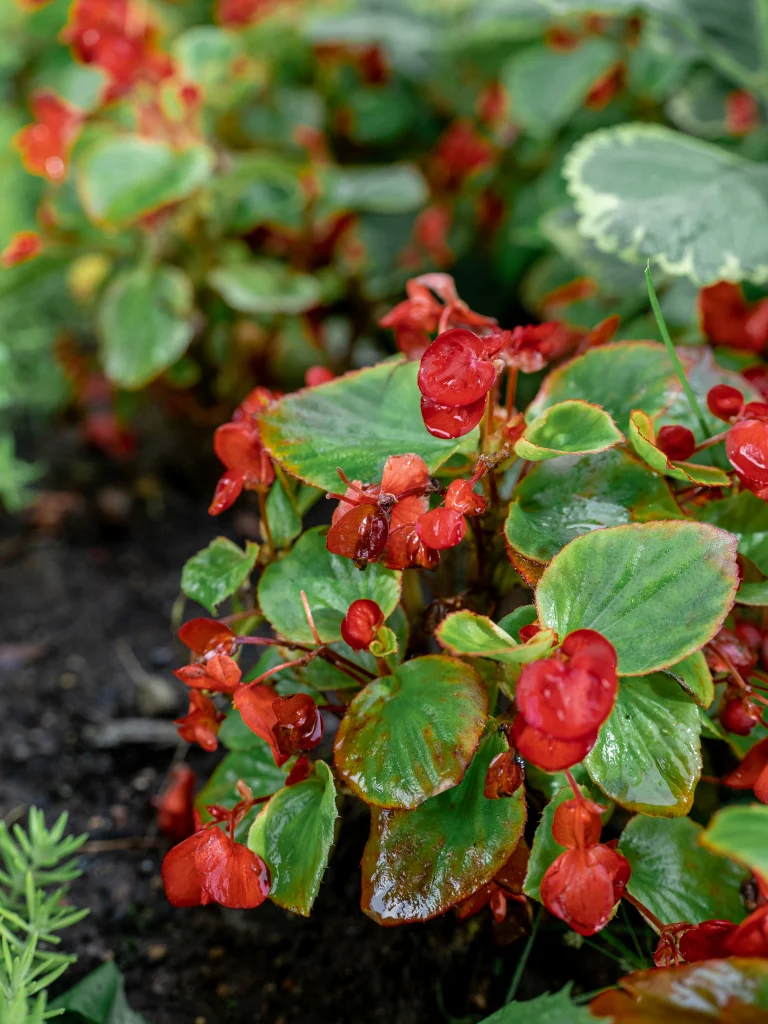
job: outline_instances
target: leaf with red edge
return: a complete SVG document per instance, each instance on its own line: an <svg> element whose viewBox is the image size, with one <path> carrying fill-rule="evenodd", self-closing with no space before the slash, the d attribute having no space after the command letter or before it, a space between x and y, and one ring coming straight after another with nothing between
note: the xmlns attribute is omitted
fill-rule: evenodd
<svg viewBox="0 0 768 1024"><path fill-rule="evenodd" d="M508 748L505 740L495 729L482 742L461 783L422 804L414 810L392 810L372 808L371 833L363 855L362 867L363 883L361 906L377 923L390 926L433 918L465 899L492 879L504 865L518 844L525 822L525 804L522 787L512 798L488 800L484 795L484 782L491 759Z"/></svg>
<svg viewBox="0 0 768 1024"><path fill-rule="evenodd" d="M435 632L435 637L441 645L452 654L461 657L486 658L501 662L514 668L546 656L556 639L552 630L542 630L527 643L521 644L488 617L464 609L450 614L443 619Z"/></svg>
<svg viewBox="0 0 768 1024"><path fill-rule="evenodd" d="M536 462L574 454L592 454L604 451L622 442L624 438L608 412L596 405L580 400L569 400L552 405L528 423L522 436L515 444L514 450L519 457Z"/></svg>
<svg viewBox="0 0 768 1024"><path fill-rule="evenodd" d="M723 470L716 467L696 464L688 462L675 462L658 446L652 419L640 410L633 410L630 417L629 437L633 447L639 456L653 469L661 474L680 481L698 483L704 486L719 487L731 486L731 480Z"/></svg>

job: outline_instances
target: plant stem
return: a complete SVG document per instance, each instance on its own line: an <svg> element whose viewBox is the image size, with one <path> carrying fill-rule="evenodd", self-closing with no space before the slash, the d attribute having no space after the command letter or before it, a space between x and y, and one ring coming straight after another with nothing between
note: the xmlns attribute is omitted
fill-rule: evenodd
<svg viewBox="0 0 768 1024"><path fill-rule="evenodd" d="M652 279L649 261L646 267L645 276L650 302L663 342L667 350L690 406L696 417L706 438L711 434L698 401L685 374L683 367L670 336L658 301Z"/></svg>
<svg viewBox="0 0 768 1024"><path fill-rule="evenodd" d="M623 893L623 898L637 909L645 919L661 932L665 927L663 923L647 908L638 900L626 891Z"/></svg>
<svg viewBox="0 0 768 1024"><path fill-rule="evenodd" d="M515 996L533 946L542 915L542 908L540 905L534 919L531 931L525 946L518 962L505 999L505 1005L511 1002Z"/></svg>

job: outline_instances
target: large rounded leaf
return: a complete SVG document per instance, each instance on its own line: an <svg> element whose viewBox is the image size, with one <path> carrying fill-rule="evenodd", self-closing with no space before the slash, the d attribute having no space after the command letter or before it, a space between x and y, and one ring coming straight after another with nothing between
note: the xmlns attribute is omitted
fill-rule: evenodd
<svg viewBox="0 0 768 1024"><path fill-rule="evenodd" d="M362 573L351 560L328 552L325 542L326 527L318 527L305 532L286 556L267 567L259 582L258 599L261 610L276 631L288 639L301 643L313 643L313 638L301 599L301 591L304 590L320 637L325 643L341 640L340 625L352 601L369 598L377 603L386 617L394 611L400 596L401 574L373 563Z"/></svg>
<svg viewBox="0 0 768 1024"><path fill-rule="evenodd" d="M579 400L569 400L551 406L529 423L523 435L515 444L515 452L519 457L533 461L543 461L570 454L580 454L601 452L623 441L623 436L608 413L598 406Z"/></svg>
<svg viewBox="0 0 768 1024"><path fill-rule="evenodd" d="M762 233L754 228L768 218L768 170L734 153L659 125L629 124L597 131L578 142L569 155L563 170L581 217L580 230L603 250L633 261L652 259L670 274L686 276L701 286L723 279L734 281L748 279L759 283L768 280L768 250ZM715 196L728 196L728 202L717 202Z"/></svg>
<svg viewBox="0 0 768 1024"><path fill-rule="evenodd" d="M627 890L665 924L684 921L694 924L713 919L741 921L745 915L740 886L748 874L743 869L708 851L699 844L703 828L689 818L665 819L637 815L626 826L621 837L619 850L629 861L632 871Z"/></svg>
<svg viewBox="0 0 768 1024"><path fill-rule="evenodd" d="M419 364L412 362L384 364L348 374L331 382L286 396L268 410L261 419L262 439L273 456L292 474L315 486L336 492L341 485L336 470L340 466L350 479L379 482L386 459L391 455L418 452L433 472L459 449L474 444L475 432L455 441L440 440L429 434L423 424L420 409L420 396L416 381Z"/></svg>
<svg viewBox="0 0 768 1024"><path fill-rule="evenodd" d="M643 464L620 449L614 449L603 453L581 456L568 456L538 464L516 485L505 526L505 536L509 547L527 559L544 564L551 560L561 548L576 537L601 527L683 517L666 483Z"/></svg>
<svg viewBox="0 0 768 1024"><path fill-rule="evenodd" d="M303 782L284 788L274 795L255 819L248 837L248 846L269 865L271 882L269 898L281 907L303 916L308 916L318 892L333 844L337 812L335 787L331 771L325 761L316 761L315 774Z"/></svg>
<svg viewBox="0 0 768 1024"><path fill-rule="evenodd" d="M574 630L588 627L604 634L617 649L619 674L639 675L672 665L699 649L714 636L732 606L738 582L735 538L722 530L696 523L682 521L634 524L593 531L575 539L556 555L542 576L535 595L541 624L553 628L561 639Z"/></svg>
<svg viewBox="0 0 768 1024"><path fill-rule="evenodd" d="M715 815L701 838L702 842L710 849L735 860L768 879L768 806L761 804L726 807Z"/></svg>
<svg viewBox="0 0 768 1024"><path fill-rule="evenodd" d="M692 805L695 788L701 773L699 709L672 678L662 674L655 674L647 677L621 679L616 703L611 714L600 730L597 742L584 761L589 775L605 794L628 810L656 816L675 817L687 814Z"/></svg>
<svg viewBox="0 0 768 1024"><path fill-rule="evenodd" d="M213 155L206 146L197 145L181 150L174 149L168 142L132 135L117 135L105 139L87 150L77 169L78 190L85 210L94 222L122 227L163 206L186 198L207 179L213 166Z"/></svg>
<svg viewBox="0 0 768 1024"><path fill-rule="evenodd" d="M461 783L410 811L372 808L371 832L362 859L362 910L380 924L389 926L414 921L424 921L441 914L471 894L495 875L513 852L521 836L525 822L525 802L522 788L511 798L488 799L484 795L484 780L492 758L507 749L506 741L495 731L484 739Z"/></svg>
<svg viewBox="0 0 768 1024"><path fill-rule="evenodd" d="M120 387L131 390L143 387L178 360L184 354L193 336L191 317L193 304L193 291L190 279L180 269L170 266L142 266L121 272L112 282L103 297L98 314L104 368L108 378Z"/></svg>
<svg viewBox="0 0 768 1024"><path fill-rule="evenodd" d="M488 697L485 685L476 671L461 661L441 655L431 655L411 660L397 667L393 674L372 681L354 698L337 733L334 754L335 766L348 785L367 803L390 808L411 808L457 784L472 759L485 727L488 711Z"/></svg>
<svg viewBox="0 0 768 1024"><path fill-rule="evenodd" d="M733 493L724 499L709 502L695 512L698 518L712 525L726 529L738 538L738 550L741 555L751 560L764 574L768 574L768 515L766 515L766 502L758 498L750 491L744 490L739 493Z"/></svg>
<svg viewBox="0 0 768 1024"><path fill-rule="evenodd" d="M321 287L318 279L311 275L295 271L278 261L262 259L214 269L209 276L209 283L232 308L240 312L252 314L280 314L295 315L305 312L318 304L321 298Z"/></svg>
<svg viewBox="0 0 768 1024"><path fill-rule="evenodd" d="M635 409L641 409L651 416L656 416L666 407L680 387L667 352L662 345L648 341L628 341L594 348L557 368L547 376L538 394L526 412L526 418L529 422L554 404L575 398L601 406L613 419L621 431L628 432L630 414Z"/></svg>

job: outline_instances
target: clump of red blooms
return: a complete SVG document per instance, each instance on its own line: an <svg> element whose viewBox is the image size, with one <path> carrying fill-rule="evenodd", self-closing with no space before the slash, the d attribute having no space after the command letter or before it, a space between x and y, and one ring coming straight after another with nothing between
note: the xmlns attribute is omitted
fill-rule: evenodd
<svg viewBox="0 0 768 1024"><path fill-rule="evenodd" d="M367 650L375 638L378 631L384 620L384 615L376 601L365 599L360 599L352 602L341 624L340 630L343 641L355 651Z"/></svg>
<svg viewBox="0 0 768 1024"><path fill-rule="evenodd" d="M258 423L258 414L268 407L279 395L262 387L255 387L235 410L230 421L217 428L214 435L214 451L225 467L225 471L219 481L209 509L210 514L217 515L231 506L244 489L265 493L274 481L275 475L271 459L262 445Z"/></svg>
<svg viewBox="0 0 768 1024"><path fill-rule="evenodd" d="M585 798L570 775L574 796L558 806L553 816L552 835L556 843L567 848L552 863L543 876L540 886L541 899L545 907L581 935L589 936L604 928L613 914L616 905L622 897L631 873L629 862L614 849L614 844L600 844L601 814L606 809Z"/></svg>
<svg viewBox="0 0 768 1024"><path fill-rule="evenodd" d="M707 394L707 405L712 415L732 424L725 437L726 454L742 486L768 501L768 403L760 401L745 402L743 394L735 387L722 384L714 386Z"/></svg>
<svg viewBox="0 0 768 1024"><path fill-rule="evenodd" d="M5 269L21 264L38 256L42 250L43 244L41 236L36 231L23 231L13 235L10 241L0 255L0 263Z"/></svg>
<svg viewBox="0 0 768 1024"><path fill-rule="evenodd" d="M215 902L232 909L254 909L264 902L270 892L270 872L264 860L234 838L236 827L260 800L254 800L248 788L241 782L237 785L243 798L231 810L214 804L206 809L214 820L204 825L196 813L195 832L170 850L163 860L161 872L166 895L171 904L178 907L197 906ZM220 823L225 824L226 831L219 828Z"/></svg>
<svg viewBox="0 0 768 1024"><path fill-rule="evenodd" d="M699 291L698 306L702 332L713 344L720 345L760 354L768 350L768 297L753 303L746 302L741 286L725 282L720 282Z"/></svg>
<svg viewBox="0 0 768 1024"><path fill-rule="evenodd" d="M42 176L52 181L63 180L67 171L70 151L83 123L83 115L52 92L39 92L32 97L31 106L35 122L22 129L15 138L15 145L21 155L23 165L29 173Z"/></svg>
<svg viewBox="0 0 768 1024"><path fill-rule="evenodd" d="M515 697L518 713L512 729L512 742L523 757L546 771L556 771L568 768L582 760L595 743L599 728L612 712L618 690L617 657L613 645L598 632L586 628L568 634L554 655L524 666L517 684Z"/></svg>
<svg viewBox="0 0 768 1024"><path fill-rule="evenodd" d="M719 712L720 722L724 729L735 734L744 736L749 735L757 724L762 721L763 705L768 704L768 699L755 691L764 688L768 677L756 669L761 653L765 654L766 641L768 634L755 623L748 621L740 621L735 624L733 631L723 627L704 649L708 665L719 681L725 681L727 685ZM752 677L755 672L764 680L758 684Z"/></svg>
<svg viewBox="0 0 768 1024"><path fill-rule="evenodd" d="M387 458L380 485L365 485L360 481L350 481L339 468L339 475L348 488L344 495L329 493L328 497L339 501L325 542L329 552L353 559L362 569L368 562L379 560L388 568L403 569L416 566L432 569L438 565L440 551L459 545L466 532L466 518L481 515L486 509L486 500L473 489L495 460L481 457L470 478L453 480L448 487L439 506L430 509L428 496L440 490L439 484L431 478L426 463L419 455L407 454Z"/></svg>

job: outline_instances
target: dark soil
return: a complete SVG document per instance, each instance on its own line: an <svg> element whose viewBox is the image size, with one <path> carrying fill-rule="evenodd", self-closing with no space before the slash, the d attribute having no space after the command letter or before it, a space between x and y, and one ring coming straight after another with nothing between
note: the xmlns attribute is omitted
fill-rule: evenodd
<svg viewBox="0 0 768 1024"><path fill-rule="evenodd" d="M83 876L73 887L72 902L92 909L86 920L64 935L64 948L80 957L56 991L68 987L104 960L113 957L125 974L130 1003L153 1024L224 1024L253 1021L274 1024L424 1024L468 1018L475 1021L500 1006L526 940L518 939L525 910L517 908L505 926L493 926L488 910L459 925L451 914L427 924L388 929L376 927L359 909L359 862L367 831L367 816L348 802L341 834L311 919L300 919L269 904L250 914L219 909L173 910L164 898L158 869L167 844L156 836L153 803L177 748L172 738L164 745L130 742L102 749L106 725L141 715L142 692L125 648L130 648L143 669L174 684L178 703L163 714L167 723L184 707L184 689L170 674L181 659L168 626L183 561L221 531L239 540L252 523L247 512L218 523L205 514L209 470L201 483L195 466L173 466L154 476L121 473L105 463L78 469L68 456L66 477L52 477L51 487L68 492L73 511L52 528L28 518L6 524L0 547L0 710L4 727L0 736L0 812L7 821L22 820L30 804L43 808L49 821L66 809L74 832L89 831L91 840L82 859ZM564 946L560 926L542 928L517 995L525 999L574 978L589 991L616 978L616 965L590 950ZM187 760L205 778L214 759L194 748Z"/></svg>

